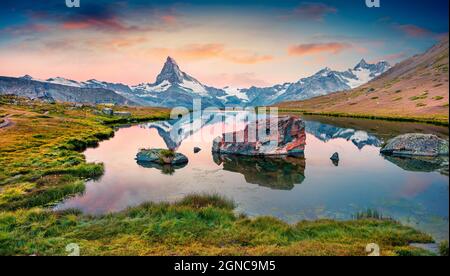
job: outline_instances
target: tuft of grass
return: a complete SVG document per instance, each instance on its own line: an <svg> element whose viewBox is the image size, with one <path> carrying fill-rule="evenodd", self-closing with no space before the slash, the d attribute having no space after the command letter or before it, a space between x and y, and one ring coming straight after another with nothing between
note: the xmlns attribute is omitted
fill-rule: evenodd
<svg viewBox="0 0 450 276"><path fill-rule="evenodd" d="M439 252L441 256L449 256L449 245L448 241L444 241L440 243L439 248Z"/></svg>
<svg viewBox="0 0 450 276"><path fill-rule="evenodd" d="M444 97L440 96L436 96L431 99L438 101L444 99Z"/></svg>
<svg viewBox="0 0 450 276"><path fill-rule="evenodd" d="M418 103L417 102L416 107L424 107L428 105L424 103L423 103Z"/></svg>
<svg viewBox="0 0 450 276"><path fill-rule="evenodd" d="M175 156L175 152L173 150L167 149L162 149L160 152L161 156L165 157L170 158Z"/></svg>
<svg viewBox="0 0 450 276"><path fill-rule="evenodd" d="M368 209L363 211L355 213L354 217L356 220L367 219L387 220L391 220L391 218L382 216L382 213L374 209Z"/></svg>
<svg viewBox="0 0 450 276"><path fill-rule="evenodd" d="M225 198L217 194L211 194L213 195L205 194L192 194L187 196L177 203L180 206L187 206L195 208L212 207L221 208L231 210L235 208L236 206L234 201L230 199Z"/></svg>
<svg viewBox="0 0 450 276"><path fill-rule="evenodd" d="M425 99L429 98L428 97L428 92L426 91L420 95L411 97L410 96L409 100L414 101Z"/></svg>

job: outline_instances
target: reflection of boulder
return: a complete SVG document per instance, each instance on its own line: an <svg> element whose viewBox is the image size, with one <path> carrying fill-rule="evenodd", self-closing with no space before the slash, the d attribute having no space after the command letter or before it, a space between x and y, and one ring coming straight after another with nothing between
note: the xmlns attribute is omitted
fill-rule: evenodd
<svg viewBox="0 0 450 276"><path fill-rule="evenodd" d="M172 175L175 171L175 170L183 168L187 165L187 163L181 164L172 165L168 164L162 164L151 162L149 162L137 161L138 165L139 165L145 168L154 168L160 170L163 174Z"/></svg>
<svg viewBox="0 0 450 276"><path fill-rule="evenodd" d="M393 163L404 170L418 172L428 172L439 171L443 174L448 175L448 157L418 157L410 158L412 157L390 156L384 156L385 159Z"/></svg>
<svg viewBox="0 0 450 276"><path fill-rule="evenodd" d="M219 165L223 164L223 169L227 171L236 172L244 175L245 179L248 183L255 184L277 190L292 190L296 184L300 184L305 180L304 172L306 164L304 157L257 157L243 156L229 155L213 154L214 162Z"/></svg>
<svg viewBox="0 0 450 276"><path fill-rule="evenodd" d="M233 154L251 156L289 155L296 155L304 153L306 137L305 132L305 124L300 118L293 116L284 116L282 117L272 117L268 119L264 119L249 123L243 131L239 131L232 133L226 133L214 140L212 151L216 153L229 154Z"/></svg>

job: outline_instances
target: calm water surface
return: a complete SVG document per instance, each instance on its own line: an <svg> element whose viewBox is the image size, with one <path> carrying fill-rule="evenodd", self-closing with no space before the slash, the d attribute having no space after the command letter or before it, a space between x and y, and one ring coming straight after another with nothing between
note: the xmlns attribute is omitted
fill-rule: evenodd
<svg viewBox="0 0 450 276"><path fill-rule="evenodd" d="M365 122L353 119L350 123L323 121L318 118L306 118L307 132L307 144L304 158L249 158L213 155L211 149L214 133L224 125L219 122L206 122L202 129L192 135L187 134L174 141L167 136L167 122L127 127L118 129L114 138L100 143L99 147L86 150L86 159L90 162L104 162L105 174L98 180L88 182L84 194L68 199L55 209L76 208L91 214L114 212L149 201L174 201L192 193L218 193L234 200L238 206L236 211L252 216L261 215L275 216L288 222L325 218L340 219L351 219L357 212L373 209L431 234L438 240L448 239L449 189L448 176L433 171L434 167L402 159L387 159L379 154L379 149L386 137L386 131L378 135L375 128L386 129L412 128L416 131L435 132L441 136L449 135L444 128L434 128L426 125L385 123L379 121ZM178 168L164 167L158 168L135 162L135 156L140 148L166 148L169 143L179 146L178 150L190 159L186 166ZM335 152L339 152L341 160L337 166L329 158ZM203 149L195 155L192 149L197 146Z"/></svg>

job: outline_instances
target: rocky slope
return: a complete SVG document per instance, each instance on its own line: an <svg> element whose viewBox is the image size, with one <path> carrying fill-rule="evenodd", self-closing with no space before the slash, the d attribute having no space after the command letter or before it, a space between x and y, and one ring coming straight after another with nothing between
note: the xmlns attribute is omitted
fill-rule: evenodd
<svg viewBox="0 0 450 276"><path fill-rule="evenodd" d="M38 81L34 80L27 76L26 77L20 78L0 77L0 95L14 95L53 102L53 101L68 102L74 102L98 104L101 103L111 103L123 105L127 104L134 105L135 103L129 99L122 96L114 92L114 91L102 88L84 88Z"/></svg>
<svg viewBox="0 0 450 276"><path fill-rule="evenodd" d="M448 121L449 111L448 107L449 101L449 74L448 70L449 60L449 42L447 37L424 53L410 58L398 64L379 77L368 83L350 91L345 91L301 101L287 102L277 105L286 109L295 109L317 113L330 113L348 115L395 117L405 117L418 118L426 120Z"/></svg>

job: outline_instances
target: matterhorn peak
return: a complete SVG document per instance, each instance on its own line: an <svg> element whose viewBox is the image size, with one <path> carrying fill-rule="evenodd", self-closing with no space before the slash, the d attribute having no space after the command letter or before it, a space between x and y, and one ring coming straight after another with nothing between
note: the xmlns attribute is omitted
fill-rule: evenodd
<svg viewBox="0 0 450 276"><path fill-rule="evenodd" d="M167 81L172 84L178 83L177 84L184 82L183 81L183 73L176 62L171 56L167 57L166 61L161 72L157 77L156 82L156 84L159 84L165 81Z"/></svg>

